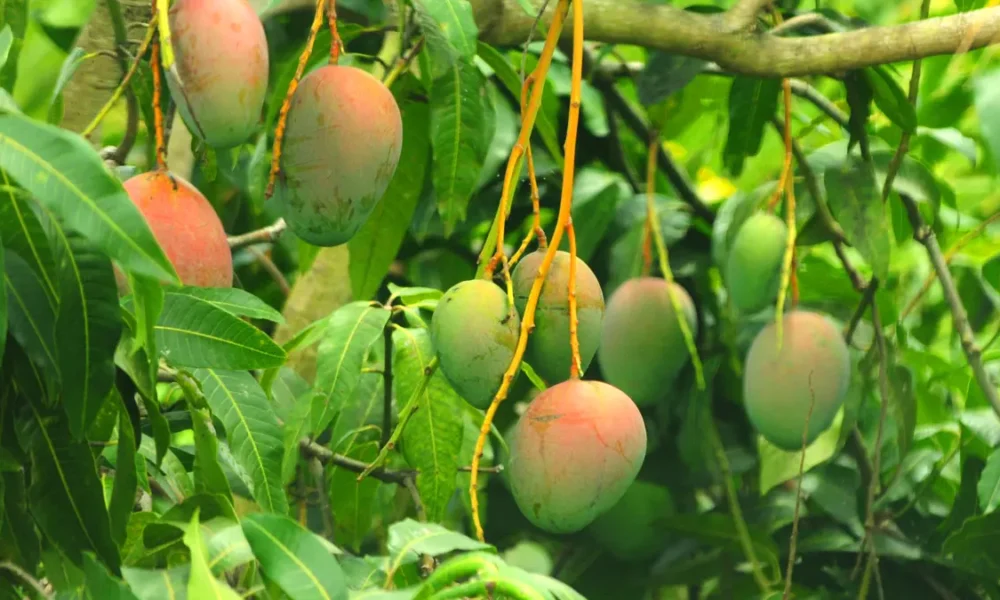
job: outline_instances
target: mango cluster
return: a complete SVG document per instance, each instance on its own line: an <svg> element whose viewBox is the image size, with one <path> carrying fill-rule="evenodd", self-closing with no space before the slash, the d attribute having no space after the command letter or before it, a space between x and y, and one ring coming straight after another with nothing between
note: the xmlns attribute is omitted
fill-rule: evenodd
<svg viewBox="0 0 1000 600"><path fill-rule="evenodd" d="M743 402L750 423L765 440L784 450L795 451L813 442L831 426L846 397L851 378L850 352L835 324L822 313L794 308L782 315L780 338L776 320L772 319L756 334L746 356L743 377ZM759 211L752 214L739 224L722 265L730 300L738 315L750 315L774 307L779 291L781 271L789 233L786 224L771 212Z"/></svg>

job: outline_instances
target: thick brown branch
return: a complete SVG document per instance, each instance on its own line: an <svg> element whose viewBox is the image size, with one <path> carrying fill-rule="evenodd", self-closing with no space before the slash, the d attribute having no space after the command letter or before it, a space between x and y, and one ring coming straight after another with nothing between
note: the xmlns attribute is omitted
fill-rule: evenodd
<svg viewBox="0 0 1000 600"><path fill-rule="evenodd" d="M734 6L729 10L726 16L727 27L732 30L741 30L752 31L759 15L774 0L738 0Z"/></svg>
<svg viewBox="0 0 1000 600"><path fill-rule="evenodd" d="M804 37L782 37L766 34L751 34L731 28L733 17L730 13L698 14L670 5L646 3L639 0L587 0L585 7L585 29L590 40L608 43L633 44L717 62L723 69L744 74L771 77L782 77L841 72L873 65L903 61L979 48L1000 41L1000 8L989 8L898 25L872 27L851 31ZM534 17L525 13L517 0L471 0L482 40L495 45L518 45L527 39ZM542 18L543 28L549 24L552 12L551 7ZM541 0L531 0L537 6Z"/></svg>

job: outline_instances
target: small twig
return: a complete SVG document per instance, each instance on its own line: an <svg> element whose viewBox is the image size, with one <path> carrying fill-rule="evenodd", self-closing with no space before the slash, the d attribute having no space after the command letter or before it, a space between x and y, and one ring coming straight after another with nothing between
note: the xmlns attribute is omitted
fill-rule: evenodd
<svg viewBox="0 0 1000 600"><path fill-rule="evenodd" d="M53 598L52 594L46 591L42 583L21 567L10 561L2 561L0 564L0 569L9 571L34 589L37 594L43 598Z"/></svg>
<svg viewBox="0 0 1000 600"><path fill-rule="evenodd" d="M363 473L369 465L365 462L332 452L332 451L305 438L300 441L300 449L306 456L317 459L324 464L334 465L356 473ZM372 470L368 475L373 478L382 482L403 485L406 479L414 475L414 470L389 470L379 467Z"/></svg>
<svg viewBox="0 0 1000 600"><path fill-rule="evenodd" d="M739 0L725 15L725 20L731 30L751 30L755 29L758 15L774 0Z"/></svg>
<svg viewBox="0 0 1000 600"><path fill-rule="evenodd" d="M478 472L482 474L498 474L503 472L504 468L502 464L498 464L491 467L479 467ZM471 472L472 468L471 466L463 466L459 467L459 471L464 472Z"/></svg>
<svg viewBox="0 0 1000 600"><path fill-rule="evenodd" d="M290 296L290 285L287 279L270 257L256 248L247 246L246 250L255 257L262 267L275 282L285 297Z"/></svg>
<svg viewBox="0 0 1000 600"><path fill-rule="evenodd" d="M869 284L865 285L862 298L858 306L852 316L848 324L844 337L847 344L850 345L854 335L862 317L867 310L869 305L874 302L874 297L878 287L878 279L873 277Z"/></svg>
<svg viewBox="0 0 1000 600"><path fill-rule="evenodd" d="M427 522L427 517L425 508L420 496L413 476L410 475L403 478L402 484L410 494L413 502L418 521L423 522Z"/></svg>
<svg viewBox="0 0 1000 600"><path fill-rule="evenodd" d="M570 260L568 279L569 331L571 354L570 379L578 379L583 371L578 333L578 326L579 322L577 309L576 276L577 249L575 232L572 217L569 217L566 224L566 234L569 242Z"/></svg>
<svg viewBox="0 0 1000 600"><path fill-rule="evenodd" d="M761 592L766 595L771 591L771 585L766 577L754 551L753 544L746 522L743 516L736 490L732 480L732 473L726 452L715 424L711 422L709 436L714 448L716 457L721 473L730 511L744 555L750 564L753 577Z"/></svg>
<svg viewBox="0 0 1000 600"><path fill-rule="evenodd" d="M271 243L276 241L287 228L287 224L283 218L279 218L277 221L263 228L243 234L229 237L227 241L231 250L236 250L244 247L261 243Z"/></svg>
<svg viewBox="0 0 1000 600"><path fill-rule="evenodd" d="M397 78L404 73L406 69L419 52L424 43L424 38L420 37L408 51L398 59L383 80L383 85L390 88Z"/></svg>
<svg viewBox="0 0 1000 600"><path fill-rule="evenodd" d="M828 32L833 32L834 28L831 22L821 13L811 12L797 15L777 25L768 31L768 34L777 36L797 30L815 26L820 28Z"/></svg>
<svg viewBox="0 0 1000 600"><path fill-rule="evenodd" d="M330 506L328 495L325 491L325 475L322 462L317 457L312 457L309 461L309 469L311 474L318 489L317 497L323 524L323 536L332 542L335 530L333 520L333 513Z"/></svg>
<svg viewBox="0 0 1000 600"><path fill-rule="evenodd" d="M847 256L843 244L838 242L834 242L834 248L855 290L860 293L864 292L867 286L863 278L854 266L850 262Z"/></svg>
<svg viewBox="0 0 1000 600"><path fill-rule="evenodd" d="M925 224L915 201L908 194L900 194L914 233L914 238L924 246L940 281L953 318L953 327L958 335L968 362L984 395L998 415L1000 415L1000 394L983 366L981 351L975 341L966 311L934 232L930 227Z"/></svg>
<svg viewBox="0 0 1000 600"><path fill-rule="evenodd" d="M791 597L791 593L796 552L802 495L802 481L806 452L808 445L809 422L812 416L815 406L815 394L812 388L812 373L809 377L809 383L811 399L809 409L807 413L803 428L802 441L796 488L796 498L793 515L792 528L789 543L789 553L786 570L785 585L782 599L787 600Z"/></svg>
<svg viewBox="0 0 1000 600"><path fill-rule="evenodd" d="M394 347L393 346L393 327L387 326L384 330L383 334L384 340L384 367L382 372L384 392L383 397L383 420L380 446L385 447L389 442L392 431L393 374L392 372Z"/></svg>
<svg viewBox="0 0 1000 600"><path fill-rule="evenodd" d="M806 155L794 137L791 141L792 152L799 170L804 180L807 189L814 200L820 220L836 242L846 242L846 237L839 223L834 219L824 196L820 189L817 177L808 162ZM772 124L779 132L783 132L783 126L777 119L771 118Z"/></svg>
<svg viewBox="0 0 1000 600"><path fill-rule="evenodd" d="M981 235L987 227L1000 218L1000 210L993 214L978 224L976 227L965 234L950 247L944 254L945 261L950 264L956 254L969 243ZM900 315L900 321L906 318L916 307L922 298L929 290L935 280L935 273L931 272L927 276L918 292L905 308Z"/></svg>

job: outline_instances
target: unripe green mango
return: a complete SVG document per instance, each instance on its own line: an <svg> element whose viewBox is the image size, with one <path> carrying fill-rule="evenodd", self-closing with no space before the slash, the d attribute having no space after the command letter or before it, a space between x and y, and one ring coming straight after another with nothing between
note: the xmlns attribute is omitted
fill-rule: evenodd
<svg viewBox="0 0 1000 600"><path fill-rule="evenodd" d="M605 382L570 379L548 388L534 399L517 422L508 438L510 453L507 467L510 487L516 503L527 519L536 526L551 533L568 533L580 531L619 501L637 476L645 457L647 440L645 425L638 408L625 393Z"/></svg>
<svg viewBox="0 0 1000 600"><path fill-rule="evenodd" d="M739 312L747 314L760 311L776 300L779 291L781 270L788 237L788 229L783 221L771 213L759 212L746 219L740 228L728 253L725 277L727 287L734 306Z"/></svg>
<svg viewBox="0 0 1000 600"><path fill-rule="evenodd" d="M656 277L641 277L627 280L615 290L608 303L603 320L597 358L604 379L622 390L640 407L647 406L666 397L671 391L673 382L690 357L669 293L672 289L686 319L692 336L697 336L697 319L693 302L684 288L675 283L671 285L664 279Z"/></svg>
<svg viewBox="0 0 1000 600"><path fill-rule="evenodd" d="M653 557L667 545L668 540L663 527L657 527L657 520L674 514L676 509L670 492L666 487L642 480L635 480L621 499L611 508L599 516L587 529L587 533L605 549L618 559L627 561L648 559Z"/></svg>
<svg viewBox="0 0 1000 600"><path fill-rule="evenodd" d="M274 194L290 230L307 242L319 246L335 246L348 242L365 223L384 194L396 170L401 152L403 131L401 114L394 97L382 82L367 72L351 66L325 65L313 71L303 78L292 97L280 161L281 171Z"/></svg>
<svg viewBox="0 0 1000 600"><path fill-rule="evenodd" d="M486 409L492 401L500 386L504 374L512 359L519 335L520 317L510 306L505 291L491 281L483 279L473 279L453 285L440 299L431 321L431 333L440 369L452 386L464 399L477 408Z"/></svg>
<svg viewBox="0 0 1000 600"><path fill-rule="evenodd" d="M567 380L570 375L571 356L568 288L569 279L570 253L559 250L555 255L543 284L535 314L535 327L528 340L524 358L549 385ZM576 286L579 352L583 372L587 369L597 351L605 305L601 285L587 264L576 258ZM524 256L516 265L511 275L518 312L523 315L532 286L547 250L537 250Z"/></svg>
<svg viewBox="0 0 1000 600"><path fill-rule="evenodd" d="M175 53L178 82L172 71L167 71L167 84L184 122L193 135L214 147L227 148L245 142L260 122L269 79L269 61L267 41L262 23L254 10L246 0L175 0L169 11L172 42Z"/></svg>
<svg viewBox="0 0 1000 600"><path fill-rule="evenodd" d="M851 363L849 350L836 326L825 316L815 312L797 310L784 314L780 350L778 346L776 323L770 323L759 332L749 350L744 367L743 390L745 407L750 421L762 436L777 447L791 451L801 449L808 416L807 444L811 443L831 425L844 401L851 379Z"/></svg>

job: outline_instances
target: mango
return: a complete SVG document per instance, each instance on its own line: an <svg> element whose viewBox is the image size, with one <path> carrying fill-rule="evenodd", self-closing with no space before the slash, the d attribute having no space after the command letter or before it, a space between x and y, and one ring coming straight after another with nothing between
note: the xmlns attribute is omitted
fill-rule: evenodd
<svg viewBox="0 0 1000 600"><path fill-rule="evenodd" d="M484 410L490 405L500 386L504 374L512 359L520 330L520 316L509 304L506 292L491 281L483 279L473 279L453 285L440 299L431 321L431 334L439 364L439 368L456 392L472 405Z"/></svg>
<svg viewBox="0 0 1000 600"><path fill-rule="evenodd" d="M533 400L515 425L508 439L510 452L507 467L510 486L515 502L526 518L537 527L551 533L569 533L582 530L621 499L637 476L645 457L647 442L646 429L639 409L625 393L606 382L571 379L548 388Z"/></svg>
<svg viewBox="0 0 1000 600"><path fill-rule="evenodd" d="M201 192L181 177L162 171L154 171L133 176L122 184L126 192L142 213L159 244L174 267L182 283L186 285L204 287L231 287L233 282L233 269L232 256L221 220L213 207Z"/></svg>
<svg viewBox="0 0 1000 600"><path fill-rule="evenodd" d="M741 313L749 314L761 311L776 300L779 291L781 270L788 234L787 226L779 217L767 212L758 212L747 219L740 228L728 253L725 275L726 284L734 307Z"/></svg>
<svg viewBox="0 0 1000 600"><path fill-rule="evenodd" d="M674 515L676 510L671 494L666 487L647 481L635 480L618 503L601 515L587 528L587 534L617 559L625 561L638 561L652 558L666 546L668 541L664 529L658 526L657 520Z"/></svg>
<svg viewBox="0 0 1000 600"><path fill-rule="evenodd" d="M849 350L836 326L824 315L804 310L796 310L784 314L780 349L778 345L776 324L772 321L758 333L748 352L744 367L743 387L744 403L750 422L763 437L776 446L791 451L801 449L807 419L806 444L811 443L831 425L844 401L851 380L851 362Z"/></svg>
<svg viewBox="0 0 1000 600"><path fill-rule="evenodd" d="M327 65L314 70L302 79L292 98L280 161L281 170L275 194L290 230L308 243L319 246L336 246L349 241L365 223L380 200L394 175L400 157L403 135L401 113L393 96L380 80L363 70L349 66Z"/></svg>
<svg viewBox="0 0 1000 600"><path fill-rule="evenodd" d="M692 336L697 336L697 319L693 302L684 288L675 283L671 285L664 279L656 277L641 277L628 280L615 290L608 303L603 320L597 357L603 378L626 393L640 407L647 406L667 396L678 373L689 362L690 356L668 292L672 289L683 312Z"/></svg>
<svg viewBox="0 0 1000 600"><path fill-rule="evenodd" d="M214 147L227 148L245 142L260 122L269 78L269 61L267 41L262 23L247 0L175 0L169 11L172 41L175 52L177 79L171 71L167 71L167 85L184 122L193 135Z"/></svg>
<svg viewBox="0 0 1000 600"><path fill-rule="evenodd" d="M557 251L542 287L535 314L535 327L528 340L524 358L549 385L568 380L570 373L571 355L568 289L570 254L564 251ZM587 264L576 258L576 287L579 349L582 369L586 370L594 357L598 347L605 304L601 285ZM545 256L546 250L537 250L524 256L516 265L511 275L517 309L523 316L531 288Z"/></svg>

